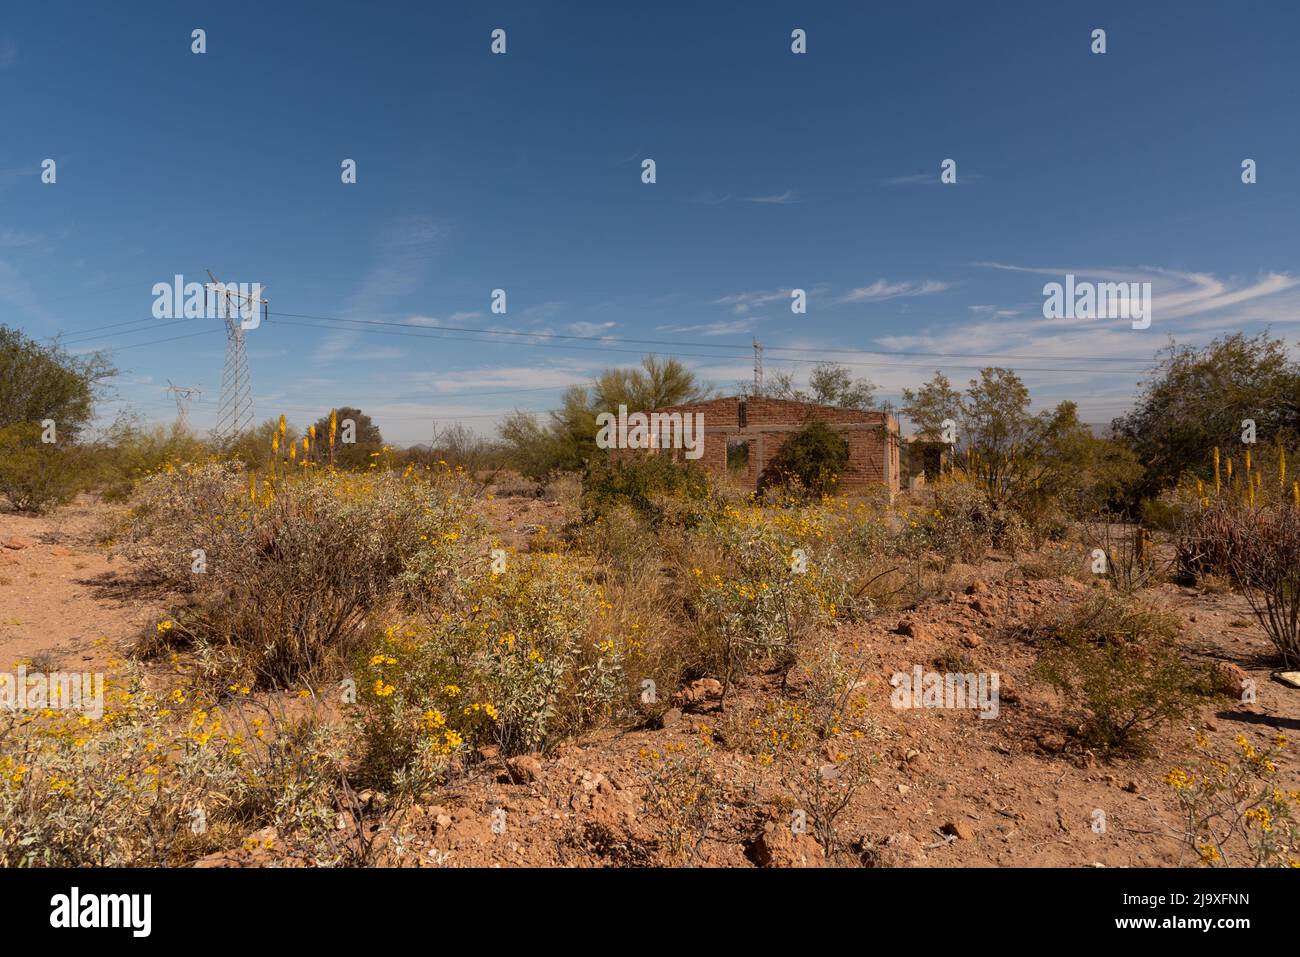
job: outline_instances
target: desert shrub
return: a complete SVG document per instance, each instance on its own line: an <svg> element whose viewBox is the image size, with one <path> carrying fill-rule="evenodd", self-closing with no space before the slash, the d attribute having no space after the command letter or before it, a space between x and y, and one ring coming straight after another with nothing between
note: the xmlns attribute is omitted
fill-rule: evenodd
<svg viewBox="0 0 1300 957"><path fill-rule="evenodd" d="M856 654L860 649L842 643L836 634L814 637L801 648L797 699L766 698L756 711L745 715L727 735L743 749L757 756L759 766L777 769L784 789L791 797L792 808L807 813L809 829L829 858L842 850L838 822L855 795L869 779L874 757L872 748L883 732L871 715L870 696L860 691L867 668Z"/></svg>
<svg viewBox="0 0 1300 957"><path fill-rule="evenodd" d="M651 527L647 517L626 502L613 505L587 523L578 527L573 533L572 544L590 557L606 576L614 580L629 582L640 580L646 571L658 575L663 559L663 551L657 530Z"/></svg>
<svg viewBox="0 0 1300 957"><path fill-rule="evenodd" d="M769 461L759 481L761 489L780 488L792 490L804 495L817 497L829 494L834 490L849 460L848 442L823 422L814 421L807 424L785 442Z"/></svg>
<svg viewBox="0 0 1300 957"><path fill-rule="evenodd" d="M1192 514L1184 524L1177 543L1177 562L1182 573L1199 581L1217 576L1226 578L1241 590L1286 666L1300 666L1300 509L1288 503L1253 508L1231 499L1218 498Z"/></svg>
<svg viewBox="0 0 1300 957"><path fill-rule="evenodd" d="M1114 589L1125 595L1130 595L1159 581L1168 572L1168 563L1157 559L1154 539L1145 527L1126 523L1118 516L1104 514L1087 524L1084 532L1090 564L1094 557L1094 552L1099 549L1104 555L1104 577Z"/></svg>
<svg viewBox="0 0 1300 957"><path fill-rule="evenodd" d="M1189 495L1185 486L1181 486L1177 489L1169 490L1156 497L1142 502L1140 516L1142 525L1151 529L1173 534L1177 534L1189 517L1201 507L1200 497L1195 495L1194 491Z"/></svg>
<svg viewBox="0 0 1300 957"><path fill-rule="evenodd" d="M1079 734L1084 741L1105 751L1142 749L1148 736L1163 724L1189 715L1212 686L1207 670L1185 665L1175 644L1181 627L1173 616L1116 593L1098 593L1075 606L1049 626L1050 638L1035 667L1038 675L1084 712Z"/></svg>
<svg viewBox="0 0 1300 957"><path fill-rule="evenodd" d="M1255 509L1232 509L1226 554L1229 573L1244 595L1274 646L1284 665L1291 668L1300 667L1300 509L1289 506Z"/></svg>
<svg viewBox="0 0 1300 957"><path fill-rule="evenodd" d="M1083 545L1077 542L1047 542L1038 549L1022 557L1017 564L1022 575L1028 580L1043 580L1063 578L1073 578L1084 580L1088 577L1088 559Z"/></svg>
<svg viewBox="0 0 1300 957"><path fill-rule="evenodd" d="M104 441L95 448L96 467L94 481L108 501L126 501L136 482L167 464L177 465L201 462L207 459L211 451L210 447L192 432L177 423L167 426L145 427L135 420L123 417L113 424Z"/></svg>
<svg viewBox="0 0 1300 957"><path fill-rule="evenodd" d="M1014 552L1027 545L1026 527L1019 516L1004 505L990 499L981 487L959 477L940 481L930 490L927 503L910 511L906 536L910 548L928 550L938 554L945 568L957 561L972 564L979 563L990 548L1005 548Z"/></svg>
<svg viewBox="0 0 1300 957"><path fill-rule="evenodd" d="M1191 746L1192 760L1171 769L1164 778L1175 794L1184 817L1184 841L1197 855L1201 863L1213 867L1239 866L1244 862L1256 867L1300 866L1300 790L1283 791L1277 784L1278 762L1288 742L1284 735L1277 732L1270 747L1260 750L1239 734L1235 740L1235 749L1227 754L1216 753L1204 733L1198 732Z"/></svg>
<svg viewBox="0 0 1300 957"><path fill-rule="evenodd" d="M851 578L836 554L815 544L825 533L822 515L809 511L794 513L754 506L742 509L727 505L721 514L699 530L696 546L714 558L708 568L696 566L690 569L690 601L698 628L700 672L721 677L725 692L736 678L758 663L767 662L786 673L795 664L795 651L805 638L832 624L843 611L850 594Z"/></svg>
<svg viewBox="0 0 1300 957"><path fill-rule="evenodd" d="M7 714L3 719L4 754L0 758L0 860L7 866L176 866L228 845L235 836L269 823L295 842L308 837L314 847L334 835L332 785L339 768L339 733L319 723L280 727L258 721L257 733L244 734L202 694L177 688L167 694L150 688L138 673L110 679L102 718L56 710Z"/></svg>
<svg viewBox="0 0 1300 957"><path fill-rule="evenodd" d="M645 813L654 820L659 838L659 848L665 862L670 865L696 864L702 846L709 837L723 809L725 793L724 784L710 766L709 759L713 744L711 735L704 731L690 744L677 742L664 745L664 752L642 748L639 758L646 771L646 785L643 798Z"/></svg>
<svg viewBox="0 0 1300 957"><path fill-rule="evenodd" d="M84 449L64 443L45 443L41 441L42 427L36 423L19 423L0 428L0 491L15 510L39 513L69 501L87 484L89 476L88 460Z"/></svg>
<svg viewBox="0 0 1300 957"><path fill-rule="evenodd" d="M600 626L608 607L601 587L590 584L575 561L558 554L518 555L501 574L488 573L466 584L442 614L389 626L362 665L360 673L368 773L374 779L391 782L402 774L424 781L444 780L469 758L475 747L491 744L510 755L546 749L565 737L610 718L631 701L624 662L640 640L634 635L608 637Z"/></svg>
<svg viewBox="0 0 1300 957"><path fill-rule="evenodd" d="M1175 547L1175 558L1178 570L1186 579L1194 581L1208 575L1229 575L1231 570L1232 556L1250 545L1244 537L1248 530L1242 519L1241 509L1232 502L1219 500L1189 513L1181 525Z"/></svg>
<svg viewBox="0 0 1300 957"><path fill-rule="evenodd" d="M680 521L694 522L707 507L711 498L711 489L707 475L703 470L673 460L670 456L661 454L618 459L596 456L589 461L584 473L581 507L583 521L592 521L619 505L628 505L656 524L662 524L669 515L670 503L675 500L686 505L685 511L673 510Z"/></svg>
<svg viewBox="0 0 1300 957"><path fill-rule="evenodd" d="M577 472L558 472L550 476L542 486L540 490L541 497L567 505L575 505L580 502L583 489L582 475Z"/></svg>
<svg viewBox="0 0 1300 957"><path fill-rule="evenodd" d="M436 603L465 565L489 558L471 516L473 505L456 476L409 472L399 475L382 468L364 475L308 470L263 482L230 465L207 464L167 468L143 481L121 536L122 549L159 577L192 594L189 606L178 610L166 638L192 641L202 673L224 684L232 680L255 685L284 686L343 665L363 643L369 615L394 603L420 608Z"/></svg>

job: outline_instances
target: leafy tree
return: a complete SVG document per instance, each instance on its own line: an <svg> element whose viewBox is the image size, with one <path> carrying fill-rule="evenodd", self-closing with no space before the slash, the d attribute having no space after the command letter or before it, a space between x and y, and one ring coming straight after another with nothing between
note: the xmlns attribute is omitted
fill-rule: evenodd
<svg viewBox="0 0 1300 957"><path fill-rule="evenodd" d="M794 373L774 370L767 373L762 387L755 391L751 383L739 383L743 394L867 410L877 408L876 392L879 387L868 379L854 379L849 368L836 363L822 362L816 365L809 376L809 390L799 389L794 382Z"/></svg>
<svg viewBox="0 0 1300 957"><path fill-rule="evenodd" d="M101 352L82 358L70 355L57 343L44 346L15 329L0 325L0 427L24 423L39 423L46 419L54 419L59 440L73 440L91 418L97 386L116 372Z"/></svg>
<svg viewBox="0 0 1300 957"><path fill-rule="evenodd" d="M939 439L944 419L953 419L958 425L955 465L980 486L991 501L1013 507L1034 523L1062 507L1078 515L1116 502L1140 471L1132 454L1117 443L1094 436L1090 428L1079 420L1076 403L1065 401L1053 409L1033 414L1029 389L1011 369L990 367L971 380L964 395L957 392L940 372L917 392L904 391L905 411L923 435Z"/></svg>
<svg viewBox="0 0 1300 957"><path fill-rule="evenodd" d="M498 438L505 451L505 457L508 465L527 477L539 480L544 479L553 469L566 467L560 463L563 457L559 441L553 431L543 426L533 414L516 410L504 419L498 427Z"/></svg>
<svg viewBox="0 0 1300 957"><path fill-rule="evenodd" d="M711 393L677 359L669 358L664 361L650 354L644 358L639 368L606 369L588 386L571 385L562 395L559 409L552 413L549 425L544 427L530 414L518 411L506 418L498 428L498 435L506 449L510 465L529 477L541 478L553 470L579 470L596 451L597 415L604 412L616 414L621 404L630 411L649 411L706 400Z"/></svg>
<svg viewBox="0 0 1300 957"><path fill-rule="evenodd" d="M819 404L832 405L847 408L868 410L875 408L877 386L869 380L861 378L854 380L849 369L842 365L831 363L817 363L809 377L809 386L812 391L813 401Z"/></svg>
<svg viewBox="0 0 1300 957"><path fill-rule="evenodd" d="M1258 443L1292 440L1300 431L1300 365L1289 357L1285 342L1262 334L1252 337L1236 333L1218 338L1201 349L1171 343L1157 355L1156 365L1150 372L1134 409L1112 423L1117 437L1134 452L1147 471L1136 492L1146 498L1174 484L1188 471L1205 479L1211 476L1213 447L1232 448L1240 446L1243 420L1254 419Z"/></svg>
<svg viewBox="0 0 1300 957"><path fill-rule="evenodd" d="M0 491L15 510L39 511L71 499L90 480L91 456L74 442L92 417L97 387L115 372L101 353L82 358L70 355L57 342L46 346L11 328L0 325ZM52 434L44 425L45 419L54 421Z"/></svg>
<svg viewBox="0 0 1300 957"><path fill-rule="evenodd" d="M373 460L372 454L380 451L384 445L382 434L369 415L354 407L343 406L335 409L338 426L334 449L334 464L341 469L366 469ZM328 443L330 416L327 412L315 425L318 447L321 451L322 461L328 456ZM355 442L344 444L344 420L351 420L355 425Z"/></svg>
<svg viewBox="0 0 1300 957"><path fill-rule="evenodd" d="M918 436L928 441L939 441L942 433L942 422L949 418L955 423L960 421L963 413L961 394L940 371L936 371L934 377L915 391L904 389L902 393L903 404L902 412L912 422Z"/></svg>

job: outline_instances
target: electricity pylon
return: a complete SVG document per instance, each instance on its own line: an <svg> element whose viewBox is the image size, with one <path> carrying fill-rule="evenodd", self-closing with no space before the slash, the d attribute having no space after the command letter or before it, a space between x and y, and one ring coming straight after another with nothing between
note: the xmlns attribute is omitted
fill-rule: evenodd
<svg viewBox="0 0 1300 957"><path fill-rule="evenodd" d="M218 296L220 314L226 325L227 341L217 421L213 431L214 439L220 442L233 437L252 425L253 403L241 316L241 312L257 310L266 300L242 293L237 288L225 286L208 270L211 281L205 287Z"/></svg>
<svg viewBox="0 0 1300 957"><path fill-rule="evenodd" d="M175 385L168 379L169 386L164 390L173 393L177 409L177 420L182 429L189 430L189 419L188 415L190 404L195 396L201 395L201 390L198 386L190 387L180 387Z"/></svg>

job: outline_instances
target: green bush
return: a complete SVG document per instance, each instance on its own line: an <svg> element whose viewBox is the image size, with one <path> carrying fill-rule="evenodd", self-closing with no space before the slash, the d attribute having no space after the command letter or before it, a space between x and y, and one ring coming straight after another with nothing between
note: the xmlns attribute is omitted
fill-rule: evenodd
<svg viewBox="0 0 1300 957"><path fill-rule="evenodd" d="M1126 597L1112 593L1098 593L1068 611L1049 627L1050 641L1034 668L1040 677L1083 711L1079 737L1104 751L1142 751L1150 734L1164 724L1185 717L1194 711L1200 698L1212 693L1213 685L1208 669L1192 667L1183 662L1176 644L1181 625L1173 616Z"/></svg>
<svg viewBox="0 0 1300 957"><path fill-rule="evenodd" d="M760 479L760 488L776 487L801 491L806 495L821 496L833 492L840 476L848 464L849 450L847 441L823 422L810 422L786 442L772 458Z"/></svg>
<svg viewBox="0 0 1300 957"><path fill-rule="evenodd" d="M136 483L149 474L169 463L176 465L203 461L211 452L210 447L193 433L178 423L145 427L136 420L123 418L116 422L108 432L106 445L95 450L94 482L105 499L111 501L124 501L128 499Z"/></svg>
<svg viewBox="0 0 1300 957"><path fill-rule="evenodd" d="M547 749L563 738L602 722L633 699L624 670L630 639L612 637L605 631L606 611L602 589L586 580L583 565L558 552L514 557L504 571L463 581L439 613L389 625L358 670L364 744L363 777L377 786L405 785L417 789L438 784L462 764L473 761L476 748L493 744L505 756Z"/></svg>
<svg viewBox="0 0 1300 957"><path fill-rule="evenodd" d="M54 443L48 444L41 442L42 428L38 423L19 423L0 428L0 491L15 510L29 512L43 512L53 506L70 501L85 486L87 475L87 456L82 448Z"/></svg>
<svg viewBox="0 0 1300 957"><path fill-rule="evenodd" d="M689 524L692 520L692 509L687 509L684 515L677 509L670 509L671 500L682 500L694 506L705 505L711 498L711 487L706 473L701 469L677 462L665 454L623 459L611 459L596 455L589 461L583 477L583 490L580 501L583 522L587 523L608 515L619 505L628 505L655 524L663 524L671 512Z"/></svg>

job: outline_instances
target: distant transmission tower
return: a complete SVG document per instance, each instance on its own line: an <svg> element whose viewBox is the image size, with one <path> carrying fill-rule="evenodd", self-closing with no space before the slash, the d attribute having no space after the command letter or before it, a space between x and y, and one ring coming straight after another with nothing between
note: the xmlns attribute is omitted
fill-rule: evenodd
<svg viewBox="0 0 1300 957"><path fill-rule="evenodd" d="M190 404L195 396L201 395L201 389L197 387L180 387L173 384L169 378L169 386L164 390L173 393L177 409L177 422L184 430L189 428L189 419L188 415Z"/></svg>
<svg viewBox="0 0 1300 957"><path fill-rule="evenodd" d="M754 379L753 388L756 395L761 394L763 386L763 363L762 359L763 349L762 343L754 337L753 341L754 357L754 369L753 373Z"/></svg>
<svg viewBox="0 0 1300 957"><path fill-rule="evenodd" d="M216 426L213 430L213 437L219 442L234 436L251 426L253 418L253 401L245 347L244 331L241 325L241 314L245 308L256 311L266 300L249 296L222 283L209 271L210 283L205 286L218 297L220 314L226 325L227 343Z"/></svg>

